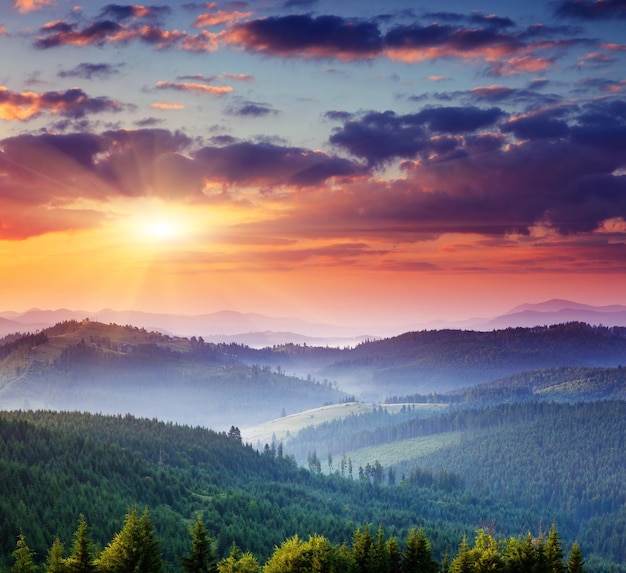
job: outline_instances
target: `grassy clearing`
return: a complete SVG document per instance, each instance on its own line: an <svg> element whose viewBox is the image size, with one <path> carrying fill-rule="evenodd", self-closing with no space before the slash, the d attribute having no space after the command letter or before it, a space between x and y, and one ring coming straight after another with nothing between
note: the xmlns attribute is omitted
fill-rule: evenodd
<svg viewBox="0 0 626 573"><path fill-rule="evenodd" d="M271 442L273 438L287 443L290 436L294 436L305 427L314 426L337 419L341 419L349 416L371 412L375 407L379 408L381 404L350 402L341 404L334 404L285 416L259 425L241 430L244 441L255 445L259 442L263 444ZM411 404L416 410L423 414L428 414L438 412L448 407L444 404ZM384 404L384 408L391 413L399 411L404 404Z"/></svg>
<svg viewBox="0 0 626 573"><path fill-rule="evenodd" d="M354 476L358 475L358 466L365 467L368 463L373 464L377 460L386 467L409 460L414 460L419 466L419 457L449 446L460 444L462 432L454 432L399 441L356 450L345 453L352 460ZM336 466L340 462L337 456ZM325 461L326 457L321 457Z"/></svg>

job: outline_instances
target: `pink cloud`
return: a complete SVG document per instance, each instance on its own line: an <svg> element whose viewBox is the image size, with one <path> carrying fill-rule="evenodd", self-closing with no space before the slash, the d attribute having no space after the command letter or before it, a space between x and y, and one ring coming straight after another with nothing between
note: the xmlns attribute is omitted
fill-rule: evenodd
<svg viewBox="0 0 626 573"><path fill-rule="evenodd" d="M193 24L194 27L198 28L225 25L231 25L239 21L250 17L254 12L242 12L236 11L232 12L222 11L216 11L218 12L202 14L196 18Z"/></svg>
<svg viewBox="0 0 626 573"><path fill-rule="evenodd" d="M188 82L180 82L158 81L155 86L160 89L170 89L178 91L193 92L203 94L209 94L218 96L222 96L232 92L233 88L230 86L215 86L198 83Z"/></svg>
<svg viewBox="0 0 626 573"><path fill-rule="evenodd" d="M26 13L34 11L40 10L45 7L54 5L55 0L13 0L13 6L18 12L22 13Z"/></svg>

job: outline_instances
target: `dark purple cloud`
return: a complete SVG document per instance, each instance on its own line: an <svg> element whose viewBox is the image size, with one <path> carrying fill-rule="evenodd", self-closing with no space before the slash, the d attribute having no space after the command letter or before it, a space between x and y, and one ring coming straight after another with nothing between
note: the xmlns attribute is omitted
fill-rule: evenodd
<svg viewBox="0 0 626 573"><path fill-rule="evenodd" d="M438 21L459 23L463 22L471 24L496 28L508 28L516 25L509 17L501 17L494 15L485 15L480 13L464 14L449 12L428 12L424 14L424 18L429 18Z"/></svg>
<svg viewBox="0 0 626 573"><path fill-rule="evenodd" d="M121 21L138 18L146 18L155 19L171 13L172 9L168 6L164 5L160 6L149 6L110 4L104 6L99 17L106 19L113 19L117 21Z"/></svg>
<svg viewBox="0 0 626 573"><path fill-rule="evenodd" d="M486 109L474 107L432 107L423 110L413 116L417 123L427 124L432 132L439 133L457 134L470 132L493 126L504 114L502 110L494 107Z"/></svg>
<svg viewBox="0 0 626 573"><path fill-rule="evenodd" d="M415 23L411 25L395 27L386 33L384 39L385 46L391 49L412 49L447 46L450 50L463 51L473 51L490 46L503 48L506 52L512 52L520 48L521 44L514 36L502 33L497 30L489 28L480 29L476 28L463 28L455 26L435 24L424 26Z"/></svg>
<svg viewBox="0 0 626 573"><path fill-rule="evenodd" d="M194 162L204 177L230 184L271 185L284 185L307 186L320 184L331 177L355 176L362 173L362 169L349 160L328 155L322 152L277 145L270 143L237 142L223 147L204 147L193 154Z"/></svg>
<svg viewBox="0 0 626 573"><path fill-rule="evenodd" d="M100 45L104 44L109 37L114 36L123 31L123 27L117 22L110 20L100 20L92 23L81 30L77 29L77 25L64 22L58 22L51 26L45 26L40 31L43 35L39 37L35 43L35 47L42 49L47 49L66 44L85 45L93 44Z"/></svg>
<svg viewBox="0 0 626 573"><path fill-rule="evenodd" d="M623 19L626 19L626 0L563 0L557 4L556 12L559 16L583 20Z"/></svg>
<svg viewBox="0 0 626 573"><path fill-rule="evenodd" d="M248 101L246 102L241 102L235 105L232 105L226 108L225 112L231 115L246 117L261 117L269 115L274 115L280 112L267 104L257 103Z"/></svg>
<svg viewBox="0 0 626 573"><path fill-rule="evenodd" d="M82 29L76 24L65 22L57 22L41 27L39 36L34 44L37 49L49 49L64 45L86 46L90 45L103 46L108 43L128 43L134 40L139 40L159 48L167 48L175 45L184 39L193 40L185 32L165 30L155 25L144 25L126 24L110 19L101 19L92 21Z"/></svg>
<svg viewBox="0 0 626 573"><path fill-rule="evenodd" d="M498 108L483 109L471 107L439 107L427 108L415 114L398 115L391 111L381 113L369 112L361 116L347 120L342 127L335 130L329 140L331 144L344 148L353 155L365 159L370 166L378 166L395 159L411 159L419 155L450 153L460 144L456 138L432 137L444 135L457 135L491 127L505 114Z"/></svg>
<svg viewBox="0 0 626 573"><path fill-rule="evenodd" d="M564 110L558 109L528 114L524 116L512 119L501 126L501 130L505 133L513 133L518 140L533 139L547 139L568 137L570 130L568 123L561 118L564 114Z"/></svg>
<svg viewBox="0 0 626 573"><path fill-rule="evenodd" d="M319 0L285 0L284 5L285 8L295 8L299 9L306 8L310 8L318 4Z"/></svg>
<svg viewBox="0 0 626 573"><path fill-rule="evenodd" d="M104 63L97 64L91 63L82 63L69 70L61 70L57 75L62 78L74 77L86 79L91 79L95 77L102 78L106 78L120 73L115 65Z"/></svg>
<svg viewBox="0 0 626 573"><path fill-rule="evenodd" d="M242 45L256 51L286 56L295 56L299 55L319 57L335 57L349 59L376 57L382 50L381 35L377 25L369 22L345 19L337 16L326 15L315 17L308 15L290 15L281 17L271 17L249 21L233 26L226 34L227 41Z"/></svg>

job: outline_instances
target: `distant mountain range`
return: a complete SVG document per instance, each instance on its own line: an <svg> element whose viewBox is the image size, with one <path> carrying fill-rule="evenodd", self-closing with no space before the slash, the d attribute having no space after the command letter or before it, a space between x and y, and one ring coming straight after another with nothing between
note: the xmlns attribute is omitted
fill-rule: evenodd
<svg viewBox="0 0 626 573"><path fill-rule="evenodd" d="M63 321L88 319L105 323L124 325L128 324L149 330L181 336L202 336L206 341L239 343L254 347L262 347L284 344L289 342L319 346L352 346L364 340L418 330L460 329L486 331L514 327L533 327L577 321L593 325L626 326L626 305L594 306L561 299L555 299L540 303L524 303L499 316L458 321L439 321L399 325L395 328L375 326L367 329L311 322L295 318L266 316L258 313L244 313L228 310L196 315L180 315L144 312L131 310L120 311L105 309L95 312L65 309L49 310L34 309L21 313L10 311L0 312L0 337L15 332L32 332L43 329Z"/></svg>
<svg viewBox="0 0 626 573"><path fill-rule="evenodd" d="M282 317L272 317L256 313L242 313L234 311L225 311L196 315L182 315L151 313L131 310L121 311L106 309L95 312L68 309L44 310L35 308L22 313L17 313L12 311L0 312L0 336L16 332L32 332L46 328L63 321L88 319L107 324L130 325L153 331L180 336L201 336L207 341L218 342L232 342L258 347L291 342L302 344L343 346L355 344L371 336L364 335L353 328L310 322L294 318Z"/></svg>

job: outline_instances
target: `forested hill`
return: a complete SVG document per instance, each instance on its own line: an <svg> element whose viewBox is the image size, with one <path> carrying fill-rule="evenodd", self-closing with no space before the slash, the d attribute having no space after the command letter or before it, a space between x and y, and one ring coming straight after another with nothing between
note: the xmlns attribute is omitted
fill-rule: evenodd
<svg viewBox="0 0 626 573"><path fill-rule="evenodd" d="M8 407L79 409L117 413L131 411L140 415L187 422L222 429L235 425L252 425L270 419L345 399L347 394L380 402L393 395L443 393L532 370L568 367L616 367L626 363L626 328L591 326L579 322L546 327L513 328L489 332L453 330L411 332L387 339L364 342L353 348L330 348L291 344L257 350L242 345L207 343L201 338L177 338L130 326L68 321L34 335L0 341L0 397Z"/></svg>
<svg viewBox="0 0 626 573"><path fill-rule="evenodd" d="M566 367L551 369L544 369L528 371L465 389L455 395L459 399L467 402L488 403L507 401L542 400L563 401L598 400L626 400L626 367L620 366L613 368Z"/></svg>
<svg viewBox="0 0 626 573"><path fill-rule="evenodd" d="M286 375L278 362L272 367L242 360L248 349L236 345L206 343L200 338L177 338L130 326L108 325L87 321L67 321L33 335L8 337L0 347L0 398L3 408L79 410L117 414L131 412L137 415L194 424L219 429L258 423L288 413L342 400L346 396L326 382Z"/></svg>
<svg viewBox="0 0 626 573"><path fill-rule="evenodd" d="M364 342L352 349L332 350L290 345L274 348L272 354L263 358L278 361L283 353L283 363L290 365L304 364L313 369L318 377L336 379L350 392L355 392L355 388L368 389L374 398L380 400L395 394L443 392L489 381L523 371L568 366L592 366L615 367L626 362L626 328L616 327L590 326L583 323L568 323L552 326L525 328L510 328L488 332L449 330L410 332L391 338Z"/></svg>
<svg viewBox="0 0 626 573"><path fill-rule="evenodd" d="M219 434L207 430L124 416L108 416L72 413L28 412L0 412L0 566L9 564L17 535L22 532L41 562L57 534L68 548L79 514L83 513L98 547L103 547L121 527L121 518L129 507L148 507L159 536L168 571L177 571L180 556L188 549L188 530L198 512L215 540L217 554L224 557L233 543L264 561L282 541L293 536L324 535L334 543L349 542L355 530L367 523L382 524L388 534L405 537L411 528L423 526L439 559L446 553L454 555L464 534L471 540L477 528L493 520L499 524L499 535L522 535L539 521L549 522L551 515L538 516L511 504L502 504L486 495L477 496L456 485L446 488L419 487L407 482L390 487L333 476L316 475L298 467L284 454L279 443L260 453L241 443L237 431Z"/></svg>
<svg viewBox="0 0 626 573"><path fill-rule="evenodd" d="M622 563L626 554L626 467L623 446L626 441L626 401L601 401L570 403L539 401L510 403L489 407L471 406L445 408L441 414L424 417L422 408L405 407L395 414L380 406L371 412L347 417L304 429L285 443L285 451L306 462L308 451L328 452L343 473L345 459L356 475L371 479L370 467L375 478L386 482L388 473L424 484L445 484L462 475L465 487L503 502L516 504L535 515L545 513L558 521L560 531L570 539L577 539L590 551Z"/></svg>

